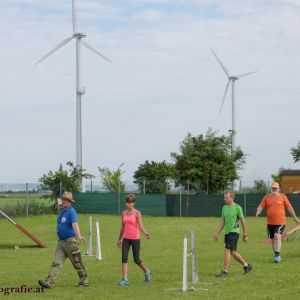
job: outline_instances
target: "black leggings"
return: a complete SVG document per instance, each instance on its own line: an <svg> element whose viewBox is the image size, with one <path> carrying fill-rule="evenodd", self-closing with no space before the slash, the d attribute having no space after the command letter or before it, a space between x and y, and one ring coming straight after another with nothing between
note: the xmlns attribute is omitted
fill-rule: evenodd
<svg viewBox="0 0 300 300"><path fill-rule="evenodd" d="M132 249L134 261L137 265L139 265L143 262L140 259L139 255L140 251L140 240L137 240L123 239L122 244L122 263L127 263L128 259L128 255L130 247L131 245L132 247Z"/></svg>

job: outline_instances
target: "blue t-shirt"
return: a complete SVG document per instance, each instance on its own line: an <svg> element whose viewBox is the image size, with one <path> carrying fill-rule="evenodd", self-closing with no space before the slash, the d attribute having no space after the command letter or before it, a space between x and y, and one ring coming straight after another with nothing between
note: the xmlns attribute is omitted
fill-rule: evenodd
<svg viewBox="0 0 300 300"><path fill-rule="evenodd" d="M61 209L59 212L57 220L57 234L59 238L59 239L64 240L70 237L76 237L76 234L72 226L73 223L77 222L77 214L74 208L73 207L69 207L66 209Z"/></svg>

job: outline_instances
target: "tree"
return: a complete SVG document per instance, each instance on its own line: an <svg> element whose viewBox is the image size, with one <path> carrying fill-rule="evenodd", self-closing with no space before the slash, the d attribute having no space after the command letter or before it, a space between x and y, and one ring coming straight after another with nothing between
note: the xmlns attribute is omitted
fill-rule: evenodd
<svg viewBox="0 0 300 300"><path fill-rule="evenodd" d="M110 170L109 168L105 167L104 168L98 167L102 184L103 184L104 188L110 192L119 192L125 192L126 188L125 184L121 179L122 174L124 173L121 169L123 165L123 164L116 169L118 170Z"/></svg>
<svg viewBox="0 0 300 300"><path fill-rule="evenodd" d="M266 183L263 179L259 179L254 181L254 192L260 194L268 194L269 192L269 187L267 183L267 181Z"/></svg>
<svg viewBox="0 0 300 300"><path fill-rule="evenodd" d="M171 153L172 158L174 159L177 175L176 186L182 185L186 190L189 183L189 189L201 193L212 193L222 191L231 183L238 178L238 171L245 163L245 158L246 156L240 147L235 148L231 154L231 136L217 136L217 132L215 132L210 128L205 135L193 136L189 133L180 145L180 153Z"/></svg>
<svg viewBox="0 0 300 300"><path fill-rule="evenodd" d="M137 184L140 191L143 192L145 186L145 193L166 193L170 189L170 185L169 180L174 178L174 174L175 170L173 165L164 161L160 162L150 161L146 160L143 164L140 164L138 168L135 172L133 177L135 178L134 183Z"/></svg>
<svg viewBox="0 0 300 300"><path fill-rule="evenodd" d="M81 182L82 178L89 179L93 178L94 176L88 173L84 170L78 170L71 161L65 164L70 168L64 169L61 163L57 171L50 171L46 174L45 174L38 180L40 184L40 188L43 190L50 190L51 192L50 198L55 199L60 196L60 193L64 191L73 192L79 192L81 187Z"/></svg>
<svg viewBox="0 0 300 300"><path fill-rule="evenodd" d="M299 141L296 147L291 148L291 152L293 159L295 163L300 161L300 141Z"/></svg>
<svg viewBox="0 0 300 300"><path fill-rule="evenodd" d="M272 174L271 176L273 180L277 182L281 185L282 180L281 176L282 172L286 169L284 167L280 167L276 174Z"/></svg>

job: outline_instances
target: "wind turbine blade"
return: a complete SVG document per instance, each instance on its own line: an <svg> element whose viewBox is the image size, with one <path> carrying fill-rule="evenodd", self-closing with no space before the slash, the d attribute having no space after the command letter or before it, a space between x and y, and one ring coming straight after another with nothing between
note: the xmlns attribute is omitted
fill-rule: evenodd
<svg viewBox="0 0 300 300"><path fill-rule="evenodd" d="M231 79L230 81L229 79L225 89L224 95L222 101L221 107L220 110L220 115L223 109L224 104L227 93L230 83Z"/></svg>
<svg viewBox="0 0 300 300"><path fill-rule="evenodd" d="M70 38L67 38L60 43L53 49L47 54L43 57L37 62L36 63L35 65L39 64L41 62L53 53L62 47L74 38L72 37L68 37Z"/></svg>
<svg viewBox="0 0 300 300"><path fill-rule="evenodd" d="M77 18L76 9L76 5L75 0L72 0L72 17L73 29L73 33L77 32Z"/></svg>
<svg viewBox="0 0 300 300"><path fill-rule="evenodd" d="M239 75L236 76L239 78L241 78L252 74L257 72L259 71L251 71L253 72L249 72Z"/></svg>
<svg viewBox="0 0 300 300"><path fill-rule="evenodd" d="M112 63L112 61L106 57L97 50L91 46L87 43L83 41L80 42L84 45L84 46L90 50L103 58L111 63Z"/></svg>
<svg viewBox="0 0 300 300"><path fill-rule="evenodd" d="M211 51L220 65L223 70L228 77L230 77L230 74L226 67L224 65L218 57L212 48L210 48Z"/></svg>

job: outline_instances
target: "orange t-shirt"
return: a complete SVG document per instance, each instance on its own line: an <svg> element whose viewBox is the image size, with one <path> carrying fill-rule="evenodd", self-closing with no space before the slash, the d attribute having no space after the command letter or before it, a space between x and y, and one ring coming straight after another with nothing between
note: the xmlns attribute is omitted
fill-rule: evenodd
<svg viewBox="0 0 300 300"><path fill-rule="evenodd" d="M264 197L259 206L267 209L267 218L268 224L273 225L284 225L286 224L286 220L285 209L291 207L291 204L287 197L283 194L279 193L277 195L269 194Z"/></svg>

